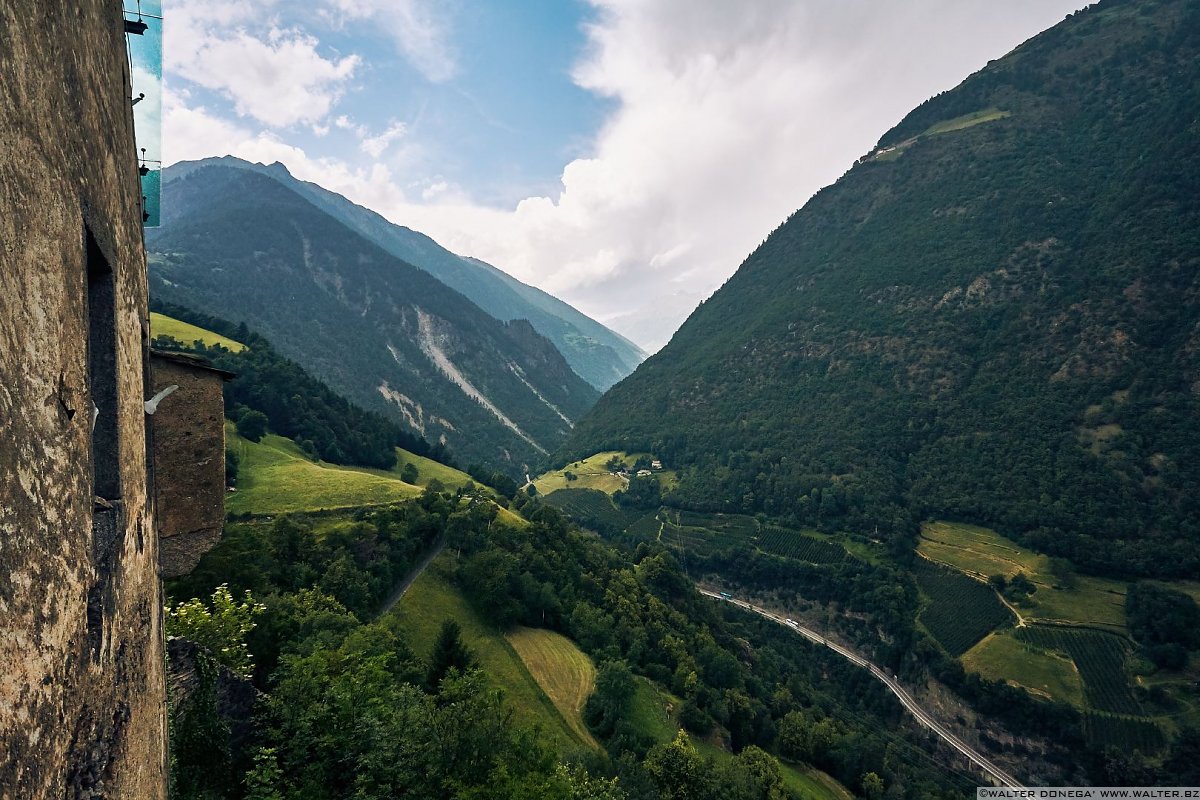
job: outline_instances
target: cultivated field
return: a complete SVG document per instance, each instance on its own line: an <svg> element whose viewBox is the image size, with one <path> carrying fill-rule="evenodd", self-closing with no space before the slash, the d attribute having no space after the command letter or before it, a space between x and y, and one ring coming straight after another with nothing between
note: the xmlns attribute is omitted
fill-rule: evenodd
<svg viewBox="0 0 1200 800"><path fill-rule="evenodd" d="M191 345L196 341L200 341L207 346L221 345L233 352L238 352L246 348L244 344L199 327L156 312L150 312L151 338L159 336L170 336L185 345Z"/></svg>
<svg viewBox="0 0 1200 800"><path fill-rule="evenodd" d="M1016 620L991 587L951 569L918 558L914 570L918 586L929 602L917 617L930 633L951 655L960 656L998 626Z"/></svg>
<svg viewBox="0 0 1200 800"><path fill-rule="evenodd" d="M594 687L596 670L590 658L565 636L549 630L519 627L505 636L539 686L554 704L566 722L579 738L597 749L599 745L588 730L582 718L583 708Z"/></svg>
<svg viewBox="0 0 1200 800"><path fill-rule="evenodd" d="M1019 609L1021 616L1028 620L1045 620L1104 627L1118 633L1125 633L1125 584L1115 580L1079 575L1074 576L1070 589L1050 571L1049 557L1024 548L989 529L957 523L933 522L923 526L918 552L927 558L981 578L999 574L1009 578L1022 571L1038 588Z"/></svg>
<svg viewBox="0 0 1200 800"><path fill-rule="evenodd" d="M1037 647L1065 654L1074 662L1081 676L1088 705L1098 711L1127 715L1139 715L1144 711L1133 693L1130 677L1125 669L1131 647L1126 639L1103 631L1061 626L1032 625L1016 629L1016 638Z"/></svg>
<svg viewBox="0 0 1200 800"><path fill-rule="evenodd" d="M1069 657L1039 648L1017 639L1012 629L990 634L963 655L961 661L966 669L989 679L1006 681L1018 685L1036 695L1068 703L1082 710L1084 706L1084 693L1082 680L1074 663Z"/></svg>
<svg viewBox="0 0 1200 800"><path fill-rule="evenodd" d="M516 650L503 635L481 620L452 583L449 576L453 566L452 556L444 553L417 579L392 612L398 617L410 645L419 657L427 660L443 622L453 618L461 627L463 639L495 686L505 689L505 698L513 710L515 721L526 726L537 726L567 753L595 746L591 737L582 738L543 690Z"/></svg>
<svg viewBox="0 0 1200 800"><path fill-rule="evenodd" d="M1004 111L994 108L989 108L937 123L923 132L922 136L934 135L962 130L977 125L1005 118L1011 115L1010 112Z"/></svg>
<svg viewBox="0 0 1200 800"><path fill-rule="evenodd" d="M554 491L544 497L545 502L569 515L582 526L619 531L638 519L644 513L636 510L632 511L620 508L615 505L610 495L597 489L569 488Z"/></svg>

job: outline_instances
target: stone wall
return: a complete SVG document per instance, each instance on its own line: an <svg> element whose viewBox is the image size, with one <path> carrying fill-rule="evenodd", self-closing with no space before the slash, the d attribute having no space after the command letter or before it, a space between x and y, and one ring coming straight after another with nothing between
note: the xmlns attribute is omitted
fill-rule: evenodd
<svg viewBox="0 0 1200 800"><path fill-rule="evenodd" d="M150 418L153 436L153 479L162 577L176 577L190 572L203 554L220 540L224 516L225 458L223 383L228 374L206 366L202 360L185 355L153 352L151 357L152 395L172 386L179 387L162 400Z"/></svg>
<svg viewBox="0 0 1200 800"><path fill-rule="evenodd" d="M107 797L152 800L166 796L166 730L161 598L156 540L147 494L144 396L149 334L140 202L121 4L113 0L0 0L0 339L0 725L0 798L17 800ZM90 375L106 376L94 392ZM93 427L93 401L100 409Z"/></svg>

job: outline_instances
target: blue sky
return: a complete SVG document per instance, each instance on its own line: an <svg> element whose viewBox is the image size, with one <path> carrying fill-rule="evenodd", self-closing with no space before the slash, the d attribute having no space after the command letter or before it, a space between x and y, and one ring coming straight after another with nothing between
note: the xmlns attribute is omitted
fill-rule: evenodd
<svg viewBox="0 0 1200 800"><path fill-rule="evenodd" d="M402 0L167 0L165 26L164 161L230 154L265 163L281 161L293 172L434 238L453 251L483 259L558 296L652 350L660 347L696 304L724 282L765 236L823 186L833 181L908 111L1077 9L1081 0L857 0L835 3L823 0Z"/></svg>

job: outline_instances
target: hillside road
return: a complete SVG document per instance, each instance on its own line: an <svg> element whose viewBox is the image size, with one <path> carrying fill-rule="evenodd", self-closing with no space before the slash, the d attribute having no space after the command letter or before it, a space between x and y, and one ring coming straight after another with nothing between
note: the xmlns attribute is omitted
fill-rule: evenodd
<svg viewBox="0 0 1200 800"><path fill-rule="evenodd" d="M943 726L919 705L905 689L886 671L873 663L816 632L800 625L794 621L788 621L774 613L737 598L724 598L718 593L698 587L702 595L734 604L786 627L816 643L827 647L858 666L868 670L894 694L905 709L923 725L968 759L993 780L1006 787L1023 788L1023 784L1002 770L980 753Z"/></svg>

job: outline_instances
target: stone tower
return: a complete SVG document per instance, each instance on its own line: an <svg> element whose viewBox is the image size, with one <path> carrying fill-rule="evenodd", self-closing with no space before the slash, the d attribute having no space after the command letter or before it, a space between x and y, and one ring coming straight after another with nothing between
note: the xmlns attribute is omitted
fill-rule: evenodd
<svg viewBox="0 0 1200 800"><path fill-rule="evenodd" d="M15 800L38 798L164 798L166 791L166 734L158 547L147 483L146 394L148 346L147 282L122 4L114 0L0 0L0 625L0 798Z"/></svg>

